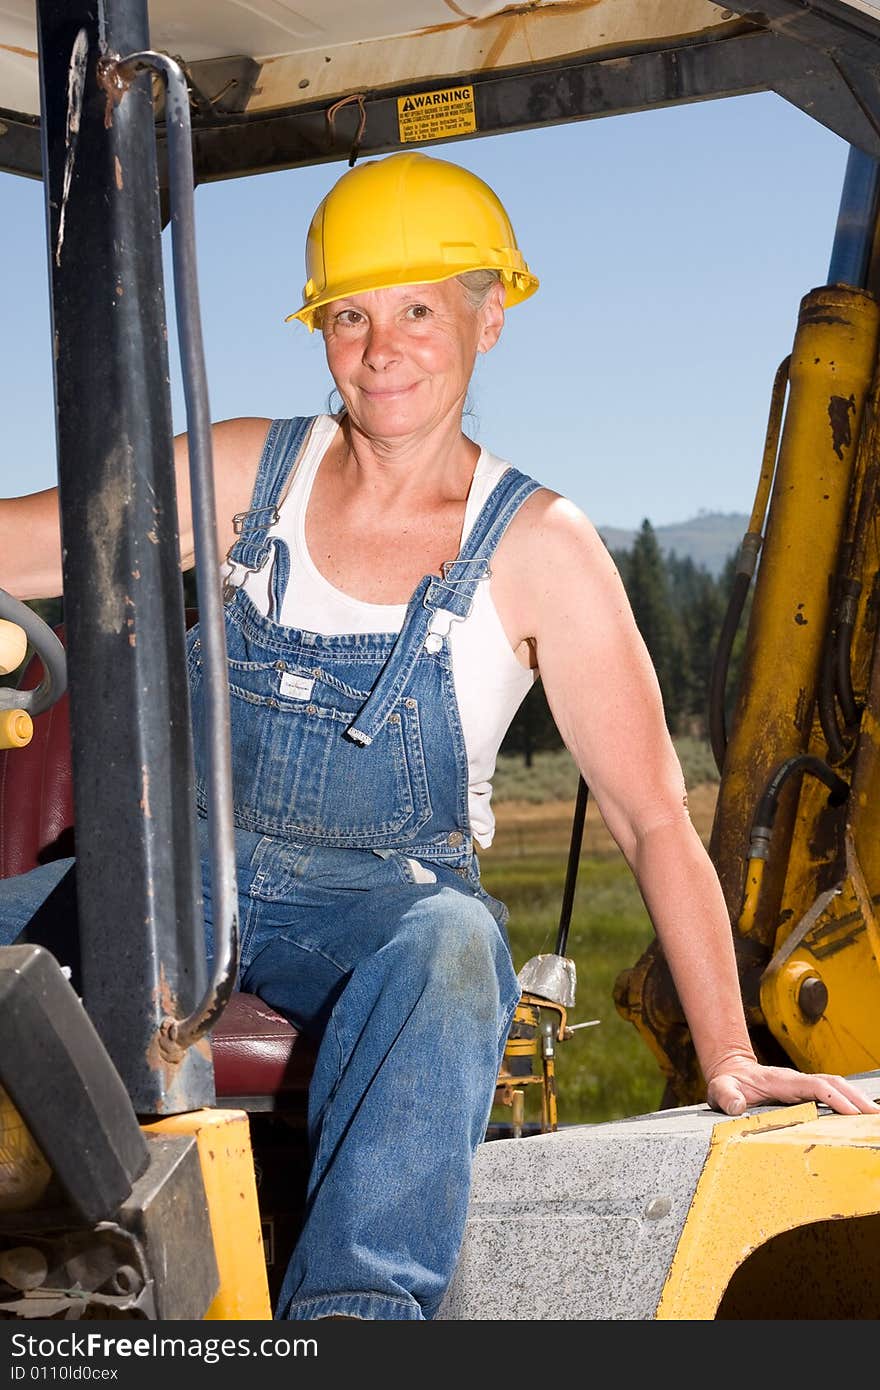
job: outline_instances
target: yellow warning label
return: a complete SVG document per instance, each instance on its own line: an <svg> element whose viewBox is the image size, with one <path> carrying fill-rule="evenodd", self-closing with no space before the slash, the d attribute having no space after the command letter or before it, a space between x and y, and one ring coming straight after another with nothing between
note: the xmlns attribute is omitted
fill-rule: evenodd
<svg viewBox="0 0 880 1390"><path fill-rule="evenodd" d="M397 99L400 142L420 142L458 135L476 131L474 92L473 86L460 86L438 91L416 94Z"/></svg>

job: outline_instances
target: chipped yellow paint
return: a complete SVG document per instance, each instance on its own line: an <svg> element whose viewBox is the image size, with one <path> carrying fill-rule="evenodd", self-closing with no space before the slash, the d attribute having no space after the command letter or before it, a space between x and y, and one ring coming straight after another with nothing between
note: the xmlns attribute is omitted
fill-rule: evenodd
<svg viewBox="0 0 880 1390"><path fill-rule="evenodd" d="M658 1306L657 1319L712 1320L733 1277L746 1260L775 1236L822 1222L851 1220L880 1213L880 1115L820 1115L812 1102L716 1123L709 1149Z"/></svg>
<svg viewBox="0 0 880 1390"><path fill-rule="evenodd" d="M205 1320L268 1320L272 1318L248 1117L244 1111L206 1109L163 1119L145 1126L146 1131L165 1135L192 1135L196 1136L220 1280L218 1291L205 1316Z"/></svg>

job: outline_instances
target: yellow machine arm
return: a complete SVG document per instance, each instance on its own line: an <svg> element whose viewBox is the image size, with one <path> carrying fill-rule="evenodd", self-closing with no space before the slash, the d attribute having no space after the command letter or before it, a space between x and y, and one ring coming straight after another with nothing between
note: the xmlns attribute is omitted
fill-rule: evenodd
<svg viewBox="0 0 880 1390"><path fill-rule="evenodd" d="M753 557L760 552L740 681L723 762L710 850L724 889L734 933L744 999L755 1046L765 1061L789 1061L803 1070L851 1074L880 1067L880 730L880 650L877 639L880 556L877 516L878 340L880 305L868 291L837 283L811 291L802 300L792 352L787 362L788 398L781 430L775 391L764 467L748 536ZM704 1087L672 982L655 943L644 957L616 981L615 1003L641 1032L666 1076L669 1103L703 1100Z"/></svg>

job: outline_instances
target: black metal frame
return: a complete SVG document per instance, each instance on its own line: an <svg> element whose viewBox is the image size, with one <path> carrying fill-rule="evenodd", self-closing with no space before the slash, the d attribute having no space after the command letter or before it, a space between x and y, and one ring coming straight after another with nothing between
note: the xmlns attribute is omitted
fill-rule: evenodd
<svg viewBox="0 0 880 1390"><path fill-rule="evenodd" d="M759 15L742 3L729 6L743 16L704 36L671 41L643 51L606 50L533 67L461 74L389 89L374 87L361 93L366 119L358 153L368 157L401 148L396 99L411 92L439 90L451 82L474 86L478 136L772 90L872 157L880 158L880 20L849 9L839 0L766 0ZM342 112L331 126L326 114L335 99L249 115L243 108L259 77L259 65L249 57L232 57L185 65L193 95L193 149L196 183L337 160L349 156L359 116L355 108ZM42 167L38 118L0 109L6 133L0 143L0 169L39 179ZM159 106L160 182L164 185L164 141Z"/></svg>
<svg viewBox="0 0 880 1390"><path fill-rule="evenodd" d="M118 85L101 70L105 60L149 47L146 0L37 0L42 122L54 359L55 403L76 827L81 980L87 1008L141 1115L195 1109L214 1100L212 1063L203 1049L169 1050L160 1027L166 1015L189 1013L205 987L182 586L179 557L156 152L150 76Z"/></svg>

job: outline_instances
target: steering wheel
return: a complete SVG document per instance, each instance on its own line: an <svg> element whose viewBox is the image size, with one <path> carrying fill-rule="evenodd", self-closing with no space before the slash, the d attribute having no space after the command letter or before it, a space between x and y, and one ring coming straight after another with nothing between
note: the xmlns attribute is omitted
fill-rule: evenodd
<svg viewBox="0 0 880 1390"><path fill-rule="evenodd" d="M64 646L50 626L29 607L0 588L0 673L7 674L18 667L24 658L29 642L42 663L44 675L38 686L30 691L0 686L0 747L21 746L30 741L33 718L44 712L63 695L67 687L67 666Z"/></svg>

